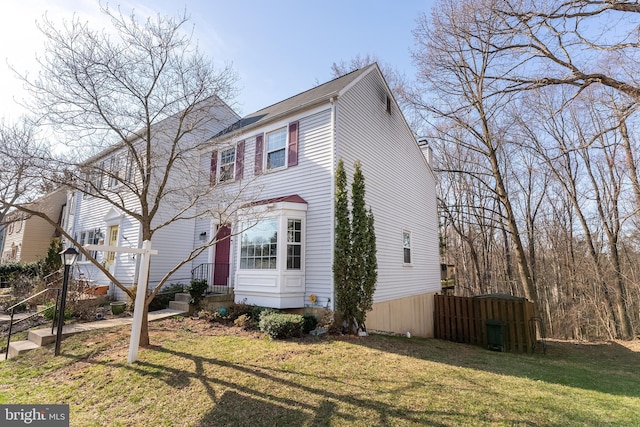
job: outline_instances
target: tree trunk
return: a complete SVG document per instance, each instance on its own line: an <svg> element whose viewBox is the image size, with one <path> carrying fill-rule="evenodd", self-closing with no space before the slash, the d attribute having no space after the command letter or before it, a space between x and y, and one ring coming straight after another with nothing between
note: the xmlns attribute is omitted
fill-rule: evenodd
<svg viewBox="0 0 640 427"><path fill-rule="evenodd" d="M150 346L149 331L148 317L149 305L150 301L146 302L145 301L142 319L142 323L141 327L139 345L142 347L146 347Z"/></svg>

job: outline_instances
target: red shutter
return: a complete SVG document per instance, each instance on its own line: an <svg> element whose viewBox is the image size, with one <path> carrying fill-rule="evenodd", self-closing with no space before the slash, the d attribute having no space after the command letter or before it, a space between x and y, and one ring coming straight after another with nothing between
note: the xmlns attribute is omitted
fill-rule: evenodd
<svg viewBox="0 0 640 427"><path fill-rule="evenodd" d="M244 149L245 141L238 141L236 148L236 153L235 176L235 180L239 180L243 179L244 161Z"/></svg>
<svg viewBox="0 0 640 427"><path fill-rule="evenodd" d="M289 133L288 166L294 166L298 164L298 121L289 124Z"/></svg>
<svg viewBox="0 0 640 427"><path fill-rule="evenodd" d="M263 149L264 151L263 144L264 134L261 134L256 137L256 141L255 162L254 169L255 175L259 175L262 173L263 157Z"/></svg>
<svg viewBox="0 0 640 427"><path fill-rule="evenodd" d="M210 169L210 185L212 186L216 184L217 165L217 161L218 153L215 149L211 154Z"/></svg>

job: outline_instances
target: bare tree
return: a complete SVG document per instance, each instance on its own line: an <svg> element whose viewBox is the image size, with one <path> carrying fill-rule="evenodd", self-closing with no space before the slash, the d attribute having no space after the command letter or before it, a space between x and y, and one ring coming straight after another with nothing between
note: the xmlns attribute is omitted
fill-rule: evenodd
<svg viewBox="0 0 640 427"><path fill-rule="evenodd" d="M43 176L43 160L49 148L37 139L35 124L24 116L15 123L0 122L0 224L8 211L13 208L16 204L29 202L42 192L44 183Z"/></svg>
<svg viewBox="0 0 640 427"><path fill-rule="evenodd" d="M229 66L217 68L197 50L190 34L183 32L189 18L184 14L176 18L159 16L141 21L132 13L129 17L103 6L102 11L111 19L111 31L95 31L75 17L59 26L46 18L38 26L47 39L44 55L38 59L42 70L37 78L22 77L31 95L28 105L35 113L39 113L43 124L50 125L67 148L48 160L48 167L55 170L53 181L68 185L74 191L114 207L140 224L142 240L151 240L156 232L178 221L191 220L197 216L194 206L210 196L210 185L202 185L197 146L235 120L238 116L225 104L235 96L235 74ZM147 314L149 304L173 272L194 258L216 240L212 240L185 256L181 263L169 269L167 274L147 296L140 345L149 345ZM64 235L117 286L134 299L132 290L124 286L70 235L63 230ZM216 202L222 205L237 198L237 194ZM230 214L222 207L217 214Z"/></svg>
<svg viewBox="0 0 640 427"><path fill-rule="evenodd" d="M592 276L587 282L594 281L597 291L608 306L604 312L600 310L599 315L612 337L628 337L632 335L632 325L630 301L620 258L620 240L623 235L623 225L634 212L633 201L622 198L622 190L631 180L625 162L625 144L616 110L601 101L606 99L603 93L589 88L582 99L560 109L566 98L561 90L547 89L538 93L537 103L531 105L533 113L528 116L521 115L515 124L522 132L521 138L547 166L554 176L558 186L562 188L568 201L572 203L572 211L582 226L582 246L586 248L592 263ZM584 289L588 288L584 280L580 286ZM607 249L603 248L603 242L607 242Z"/></svg>
<svg viewBox="0 0 640 427"><path fill-rule="evenodd" d="M487 5L502 19L501 30L512 35L508 42L496 45L494 49L510 51L517 60L507 79L512 90L533 89L549 85L564 85L574 88L574 97L590 85L603 85L614 89L636 100L640 99L640 82L636 70L640 52L636 28L640 22L640 4L632 1L590 0L553 0L549 1L521 0L508 0L499 2L491 2Z"/></svg>
<svg viewBox="0 0 640 427"><path fill-rule="evenodd" d="M484 183L500 204L500 209L515 255L515 263L525 296L533 301L537 301L537 294L528 263L511 197L508 192L503 157L509 144L508 123L501 118L501 113L512 97L494 75L504 76L511 67L502 53L494 49L494 45L505 43L504 35L501 31L501 21L478 1L460 3L446 0L435 6L430 19L423 15L418 22L418 26L414 33L417 47L414 53L414 59L419 69L419 84L412 102L438 129L436 136L448 143L461 145L477 154L483 161L481 174L476 174L476 179ZM457 131L462 131L464 136L460 138ZM433 94L430 98L426 93Z"/></svg>

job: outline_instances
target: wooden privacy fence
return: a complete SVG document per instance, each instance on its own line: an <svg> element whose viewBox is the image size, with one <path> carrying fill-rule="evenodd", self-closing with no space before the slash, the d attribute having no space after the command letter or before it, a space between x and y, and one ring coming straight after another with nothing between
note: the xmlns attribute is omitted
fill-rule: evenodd
<svg viewBox="0 0 640 427"><path fill-rule="evenodd" d="M496 334L501 335L503 345L501 350L512 352L527 352L532 351L536 338L535 324L529 321L534 319L534 304L522 298L492 296L466 297L435 295L434 324L434 334L436 338L457 342L479 345L485 348L495 345Z"/></svg>

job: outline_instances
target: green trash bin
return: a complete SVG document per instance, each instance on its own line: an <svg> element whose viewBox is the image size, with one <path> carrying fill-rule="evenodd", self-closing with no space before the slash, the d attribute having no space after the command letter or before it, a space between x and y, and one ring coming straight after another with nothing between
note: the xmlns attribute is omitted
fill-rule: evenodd
<svg viewBox="0 0 640 427"><path fill-rule="evenodd" d="M505 344L505 323L501 321L497 320L487 320L486 323L488 349L493 351L497 351L504 352Z"/></svg>

